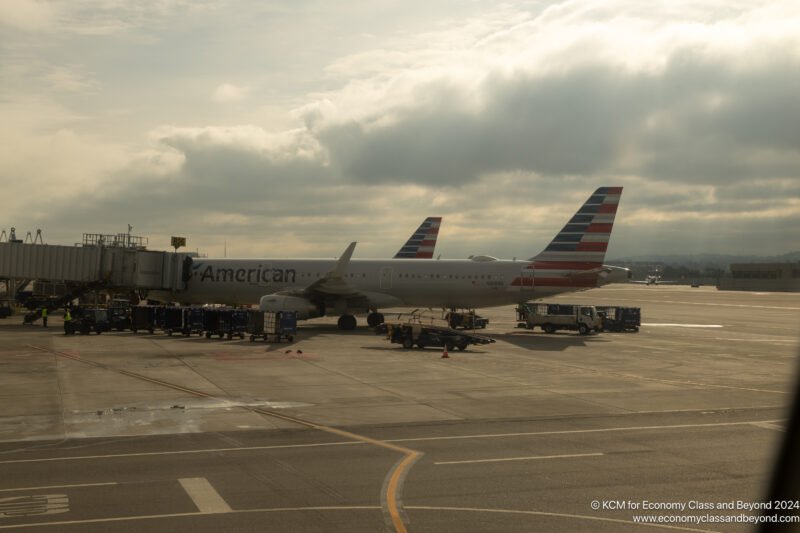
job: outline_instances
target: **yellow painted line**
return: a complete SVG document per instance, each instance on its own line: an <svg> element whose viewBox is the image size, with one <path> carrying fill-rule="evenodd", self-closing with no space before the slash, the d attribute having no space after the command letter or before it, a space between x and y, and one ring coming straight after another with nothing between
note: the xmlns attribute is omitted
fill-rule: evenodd
<svg viewBox="0 0 800 533"><path fill-rule="evenodd" d="M388 509L393 525L398 533L407 533L398 503L400 500L399 488L401 485L400 481L404 478L407 471L423 454L420 452L414 452L407 455L398 463L390 474L389 481L387 485L385 496Z"/></svg>
<svg viewBox="0 0 800 533"><path fill-rule="evenodd" d="M785 420L776 419L772 420L756 420L736 422L652 426L638 426L603 428L579 430L563 430L489 434L455 435L432 437L417 437L398 439L388 439L380 442L392 443L474 439L528 437L543 436L614 432L660 430L678 430L682 429L745 426L768 427L773 424L785 422ZM109 459L132 457L159 456L256 451L279 449L307 448L331 446L362 445L365 441L348 440L323 443L293 444L279 445L225 448L210 448L191 450L183 450L96 455L82 456L75 456L6 460L0 461L0 464L8 464Z"/></svg>
<svg viewBox="0 0 800 533"><path fill-rule="evenodd" d="M400 491L399 487L406 471L422 453L408 448L358 434L268 410L243 406L238 406L253 412L287 421L310 428L341 436L403 454L407 456L388 475L389 482L385 484L386 490L385 498L389 515L397 533L407 533L402 516L399 498ZM223 401L222 399L210 394L160 380L122 369L116 369L112 367L65 353L30 345L33 348L97 367L179 391L201 397Z"/></svg>
<svg viewBox="0 0 800 533"><path fill-rule="evenodd" d="M436 462L433 464L437 465L470 464L477 463L489 463L515 461L538 460L587 457L600 456L604 456L604 453L589 453L585 454L574 454L562 455L540 456L515 457L507 458L496 458L490 459L470 460L450 461Z"/></svg>
<svg viewBox="0 0 800 533"><path fill-rule="evenodd" d="M75 484L74 484L43 486L32 487L12 488L0 489L0 492L14 492L23 491L44 490L66 488L79 488L86 487L109 486L118 485L118 482L107 482L105 483Z"/></svg>

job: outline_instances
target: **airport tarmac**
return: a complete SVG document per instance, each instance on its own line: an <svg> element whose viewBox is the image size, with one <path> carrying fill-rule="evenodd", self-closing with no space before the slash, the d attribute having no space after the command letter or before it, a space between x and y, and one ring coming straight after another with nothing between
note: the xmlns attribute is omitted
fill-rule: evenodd
<svg viewBox="0 0 800 533"><path fill-rule="evenodd" d="M800 294L721 291L706 287L614 285L552 299L562 303L641 306L643 327L639 333L548 334L517 329L513 306L483 310L496 343L441 357L439 349L404 350L365 329L340 333L333 318L303 323L294 343L270 344L117 332L94 336L63 336L60 317L50 317L50 328L21 325L19 316L0 323L0 528L52 531L170 531L187 528L197 531L640 531L650 530L749 531L752 527L741 523L696 523L689 520L752 516L739 506L762 502L793 391L799 343ZM688 508L730 503L734 510ZM664 521L660 524L635 524L640 516Z"/></svg>

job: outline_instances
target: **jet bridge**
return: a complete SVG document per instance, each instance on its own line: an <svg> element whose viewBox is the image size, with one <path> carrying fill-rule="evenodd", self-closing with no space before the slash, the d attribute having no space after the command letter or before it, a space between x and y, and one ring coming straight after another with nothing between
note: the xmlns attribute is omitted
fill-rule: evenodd
<svg viewBox="0 0 800 533"><path fill-rule="evenodd" d="M191 270L191 259L188 255L171 252L145 250L144 239L124 234L116 235L84 234L83 242L72 246L52 245L15 242L0 242L0 280L7 280L7 286L12 287L11 280L37 280L58 281L76 285L90 285L97 288L143 290L167 290L171 291L184 289Z"/></svg>

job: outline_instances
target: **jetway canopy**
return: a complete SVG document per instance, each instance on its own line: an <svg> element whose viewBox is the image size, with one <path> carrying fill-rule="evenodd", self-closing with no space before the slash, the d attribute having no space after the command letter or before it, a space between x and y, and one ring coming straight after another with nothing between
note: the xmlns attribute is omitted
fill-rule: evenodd
<svg viewBox="0 0 800 533"><path fill-rule="evenodd" d="M0 243L0 278L60 281L76 283L101 283L110 288L177 290L184 288L192 262L187 254L117 247L91 246L68 246L14 243Z"/></svg>

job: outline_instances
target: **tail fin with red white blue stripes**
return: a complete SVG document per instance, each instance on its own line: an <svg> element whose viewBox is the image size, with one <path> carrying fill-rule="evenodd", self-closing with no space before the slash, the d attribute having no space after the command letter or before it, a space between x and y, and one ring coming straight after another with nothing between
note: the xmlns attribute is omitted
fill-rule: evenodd
<svg viewBox="0 0 800 533"><path fill-rule="evenodd" d="M396 254L393 258L432 258L442 217L428 217L423 222Z"/></svg>
<svg viewBox="0 0 800 533"><path fill-rule="evenodd" d="M579 286L596 286L597 274L601 272L623 187L600 187L589 198L541 253L530 259L531 263L528 268L533 268L536 273L536 285L563 285L566 277L570 279L570 285Z"/></svg>

